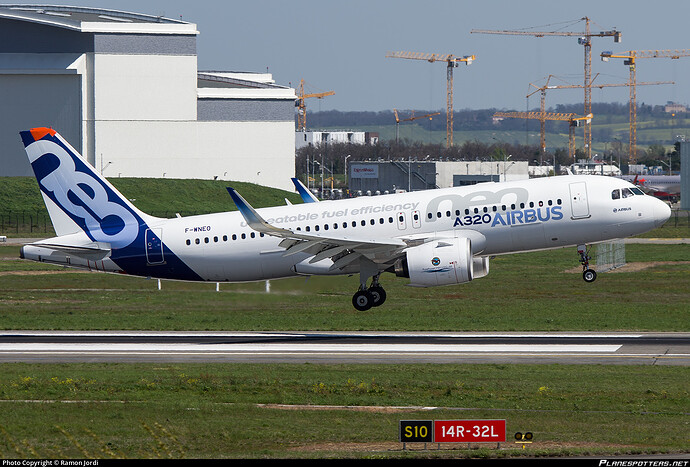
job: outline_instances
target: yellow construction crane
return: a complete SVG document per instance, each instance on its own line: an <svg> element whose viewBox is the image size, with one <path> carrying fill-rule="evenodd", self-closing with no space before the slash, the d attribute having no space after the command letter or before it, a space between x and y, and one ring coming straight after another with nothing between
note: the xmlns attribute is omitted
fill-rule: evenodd
<svg viewBox="0 0 690 467"><path fill-rule="evenodd" d="M682 57L690 56L690 49L677 49L675 50L657 50L635 51L628 51L616 54L610 51L605 51L601 53L601 57L602 61L608 62L610 58L620 58L624 59L624 65L629 67L630 98L629 109L630 118L629 137L629 163L632 164L636 163L637 159L636 132L637 109L636 102L636 72L636 60L644 58L665 58L678 59Z"/></svg>
<svg viewBox="0 0 690 467"><path fill-rule="evenodd" d="M592 37L613 37L615 42L621 42L622 33L616 29L594 33L590 32L590 18L584 17L579 21L585 21L585 32L550 31L510 30L472 30L471 33L492 34L517 35L525 35L538 37L555 36L574 36L578 37L578 43L584 46L584 114L588 116L591 112L591 41ZM591 158L591 127L590 123L584 123L584 130L585 148L587 159Z"/></svg>
<svg viewBox="0 0 690 467"><path fill-rule="evenodd" d="M561 113L539 112L497 112L492 116L495 118L509 118L536 119L542 121L550 120L563 121L569 122L569 156L574 162L575 154L575 143L574 128L579 126L583 123L591 123L592 115L591 113L586 116L578 116L573 113ZM544 150L544 147L542 147L542 154Z"/></svg>
<svg viewBox="0 0 690 467"><path fill-rule="evenodd" d="M541 94L540 105L540 111L545 114L545 104L546 90L557 89L565 89L582 88L584 85L549 85L551 79L555 75L549 75L544 86L539 87L532 83L528 85L537 89L526 96L528 98L540 91ZM630 83L594 84L594 82L598 76L597 73L590 83L592 87L596 87L600 89L608 87L619 87L630 86ZM545 152L545 120L541 119L540 122L541 150ZM672 81L658 81L656 82L649 82L637 83L638 86L647 85L676 84Z"/></svg>
<svg viewBox="0 0 690 467"><path fill-rule="evenodd" d="M396 143L398 143L399 135L399 123L406 121L412 121L423 118L429 118L430 121L433 116L440 115L440 112L433 113L422 115L415 116L412 110L412 116L404 119L400 119L398 113L397 109L394 109L394 113L396 121Z"/></svg>
<svg viewBox="0 0 690 467"><path fill-rule="evenodd" d="M471 55L460 57L450 54L442 54L424 53L398 51L394 52L388 52L386 55L387 58L396 58L422 60L432 63L438 61L447 62L447 126L446 147L453 147L453 68L457 67L460 62L470 65L476 59L475 55Z"/></svg>
<svg viewBox="0 0 690 467"><path fill-rule="evenodd" d="M297 96L297 101L296 105L298 108L298 131L306 131L306 108L305 99L315 97L320 99L324 97L334 95L335 93L334 91L330 91L318 93L304 94L304 81L302 78L300 81L299 92Z"/></svg>

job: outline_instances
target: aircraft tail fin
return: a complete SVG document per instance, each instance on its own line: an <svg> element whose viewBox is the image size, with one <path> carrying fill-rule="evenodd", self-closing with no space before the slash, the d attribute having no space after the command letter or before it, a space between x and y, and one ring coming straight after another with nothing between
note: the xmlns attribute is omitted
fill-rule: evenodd
<svg viewBox="0 0 690 467"><path fill-rule="evenodd" d="M114 248L122 248L133 242L138 236L140 227L158 219L141 212L101 175L63 138L55 130L48 128L36 128L19 132L57 235L61 236L84 232L92 241L108 243Z"/></svg>

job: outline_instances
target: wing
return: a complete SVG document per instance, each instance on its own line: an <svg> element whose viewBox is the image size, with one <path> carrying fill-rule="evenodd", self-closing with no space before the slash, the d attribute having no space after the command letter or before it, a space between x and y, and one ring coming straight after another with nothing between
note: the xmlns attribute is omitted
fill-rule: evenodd
<svg viewBox="0 0 690 467"><path fill-rule="evenodd" d="M405 248L410 247L410 242L392 238L380 239L359 238L318 235L289 229L275 227L262 218L252 206L233 188L228 187L227 190L250 228L264 234L284 239L278 244L285 249L284 257L300 253L305 253L313 255L310 264L329 258L334 262L330 270L341 269L353 262L363 257L379 264L390 263L400 256Z"/></svg>

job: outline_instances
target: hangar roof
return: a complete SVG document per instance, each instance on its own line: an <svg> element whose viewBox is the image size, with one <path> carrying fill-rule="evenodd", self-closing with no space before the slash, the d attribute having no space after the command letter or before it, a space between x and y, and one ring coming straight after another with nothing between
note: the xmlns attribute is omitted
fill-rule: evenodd
<svg viewBox="0 0 690 467"><path fill-rule="evenodd" d="M110 33L165 34L198 34L196 24L168 18L114 10L83 7L48 5L4 4L0 6L0 18L10 19L31 22L83 32Z"/></svg>

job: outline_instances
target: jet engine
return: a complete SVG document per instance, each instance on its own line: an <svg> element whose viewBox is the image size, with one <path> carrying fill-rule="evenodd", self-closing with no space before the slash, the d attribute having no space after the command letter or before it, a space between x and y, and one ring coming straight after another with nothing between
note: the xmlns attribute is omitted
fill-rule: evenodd
<svg viewBox="0 0 690 467"><path fill-rule="evenodd" d="M407 249L404 257L396 262L395 269L396 276L409 277L411 286L426 287L457 284L472 281L475 271L484 276L488 270L488 258L472 258L471 239L463 237L459 238L438 239Z"/></svg>

